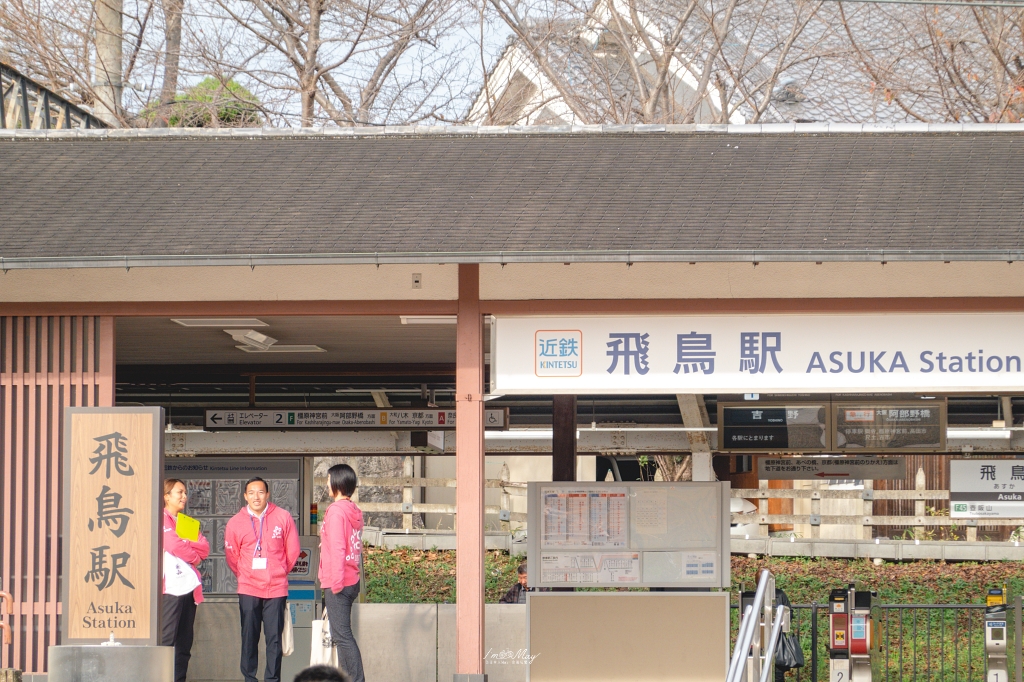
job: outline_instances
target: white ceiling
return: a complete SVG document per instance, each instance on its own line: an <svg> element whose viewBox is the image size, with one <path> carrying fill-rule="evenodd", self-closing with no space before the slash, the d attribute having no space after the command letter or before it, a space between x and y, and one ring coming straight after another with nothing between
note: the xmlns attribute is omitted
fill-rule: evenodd
<svg viewBox="0 0 1024 682"><path fill-rule="evenodd" d="M256 328L260 332L277 339L279 344L314 344L326 349L326 353L247 353L235 348L238 344L220 328L182 326L166 318L117 318L116 358L117 364L189 364L368 363L450 363L456 360L456 326L452 324L402 324L398 316L297 316L292 317L258 317L270 326Z"/></svg>

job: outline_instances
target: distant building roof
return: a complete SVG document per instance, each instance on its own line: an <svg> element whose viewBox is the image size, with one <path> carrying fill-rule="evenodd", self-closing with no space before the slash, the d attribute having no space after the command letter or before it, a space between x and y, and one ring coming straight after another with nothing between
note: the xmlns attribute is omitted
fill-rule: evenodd
<svg viewBox="0 0 1024 682"><path fill-rule="evenodd" d="M1024 125L889 126L775 126L625 127L602 132L492 128L332 130L280 131L0 131L0 186L4 187L0 240L1 268L222 264L451 262L1016 260L1024 257Z"/></svg>
<svg viewBox="0 0 1024 682"><path fill-rule="evenodd" d="M948 76L955 79L957 68L986 80L989 55L984 49L972 50L969 45L984 45L988 39L975 25L946 24L922 14L923 8L901 5L824 3L811 12L799 3L764 0L750 12L733 15L726 41L712 41L706 19L696 12L687 23L675 63L687 63L672 70L677 116L692 106L694 92L682 76L698 77L709 58L722 61L713 70L730 94L730 123L834 122L892 124L924 120L933 122L975 120L956 105L957 96L944 89L941 75L935 73L935 55L927 48L928 32L957 29L956 38L965 50ZM552 21L542 24L534 38L543 48L544 60L575 98L575 112L537 63L537 56L518 38L512 37L494 64L466 117L472 123L540 124L644 120L639 86L627 61L595 37L604 34L592 13L589 22ZM901 88L896 94L861 67L864 57L881 63L900 75ZM722 119L715 87L693 117L699 123ZM799 24L803 28L778 66L778 50L789 41L789 31ZM766 87L773 88L759 119L751 103L767 96ZM593 0L595 10L620 0ZM653 29L649 37L657 43L660 33ZM671 26L660 26L662 32L669 33ZM645 74L653 82L654 71Z"/></svg>

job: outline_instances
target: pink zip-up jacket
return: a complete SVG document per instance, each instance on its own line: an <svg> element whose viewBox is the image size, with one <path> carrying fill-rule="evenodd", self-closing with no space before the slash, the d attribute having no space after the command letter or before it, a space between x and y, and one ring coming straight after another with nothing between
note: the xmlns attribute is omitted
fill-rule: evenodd
<svg viewBox="0 0 1024 682"><path fill-rule="evenodd" d="M197 541L192 541L181 538L176 531L176 519L164 509L163 514L163 550L184 561L192 567L200 581L200 583L193 592L195 604L200 604L204 601L200 574L198 570L199 563L208 557L210 550L208 540L200 534Z"/></svg>
<svg viewBox="0 0 1024 682"><path fill-rule="evenodd" d="M349 500L341 500L331 504L326 510L320 532L320 559L318 575L321 586L331 589L335 594L344 588L358 583L360 579L361 532L363 528L362 512L357 505Z"/></svg>
<svg viewBox="0 0 1024 682"><path fill-rule="evenodd" d="M254 570L252 566L260 524L258 518L250 515L248 507L243 507L241 511L230 519L225 530L224 545L227 564L237 577L238 593L266 599L288 596L288 575L300 554L300 544L297 530L290 513L272 503L268 503L263 522L262 557L267 559L267 569Z"/></svg>

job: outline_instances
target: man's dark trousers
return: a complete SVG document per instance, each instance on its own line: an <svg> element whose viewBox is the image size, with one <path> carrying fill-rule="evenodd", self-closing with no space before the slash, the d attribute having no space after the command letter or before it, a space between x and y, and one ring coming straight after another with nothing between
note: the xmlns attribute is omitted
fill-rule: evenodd
<svg viewBox="0 0 1024 682"><path fill-rule="evenodd" d="M239 594L239 603L241 626L241 657L240 668L246 682L257 682L258 648L262 626L266 644L266 659L265 682L280 682L282 655L281 637L284 623L286 597L265 599L248 595Z"/></svg>

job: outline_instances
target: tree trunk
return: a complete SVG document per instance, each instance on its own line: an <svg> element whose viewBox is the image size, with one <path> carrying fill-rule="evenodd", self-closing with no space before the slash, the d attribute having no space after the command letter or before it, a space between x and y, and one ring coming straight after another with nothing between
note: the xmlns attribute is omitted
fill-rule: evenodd
<svg viewBox="0 0 1024 682"><path fill-rule="evenodd" d="M301 126L306 127L312 126L315 110L315 102L319 76L316 71L319 57L320 29L322 11L321 0L309 0L309 18L304 70L300 77L301 97Z"/></svg>
<svg viewBox="0 0 1024 682"><path fill-rule="evenodd" d="M688 455L659 454L654 456L655 461L661 471L663 480L675 482L692 480L692 457L689 453Z"/></svg>
<svg viewBox="0 0 1024 682"><path fill-rule="evenodd" d="M165 40L166 44L164 62L164 73L157 116L153 127L167 127L170 114L170 107L174 102L177 93L181 43L181 29L184 0L163 0L165 19Z"/></svg>
<svg viewBox="0 0 1024 682"><path fill-rule="evenodd" d="M123 34L122 29L123 7L122 0L96 0L95 9L96 17L95 43L96 47L96 76L99 83L96 89L97 99L96 116L113 127L120 126L122 118L122 44Z"/></svg>

